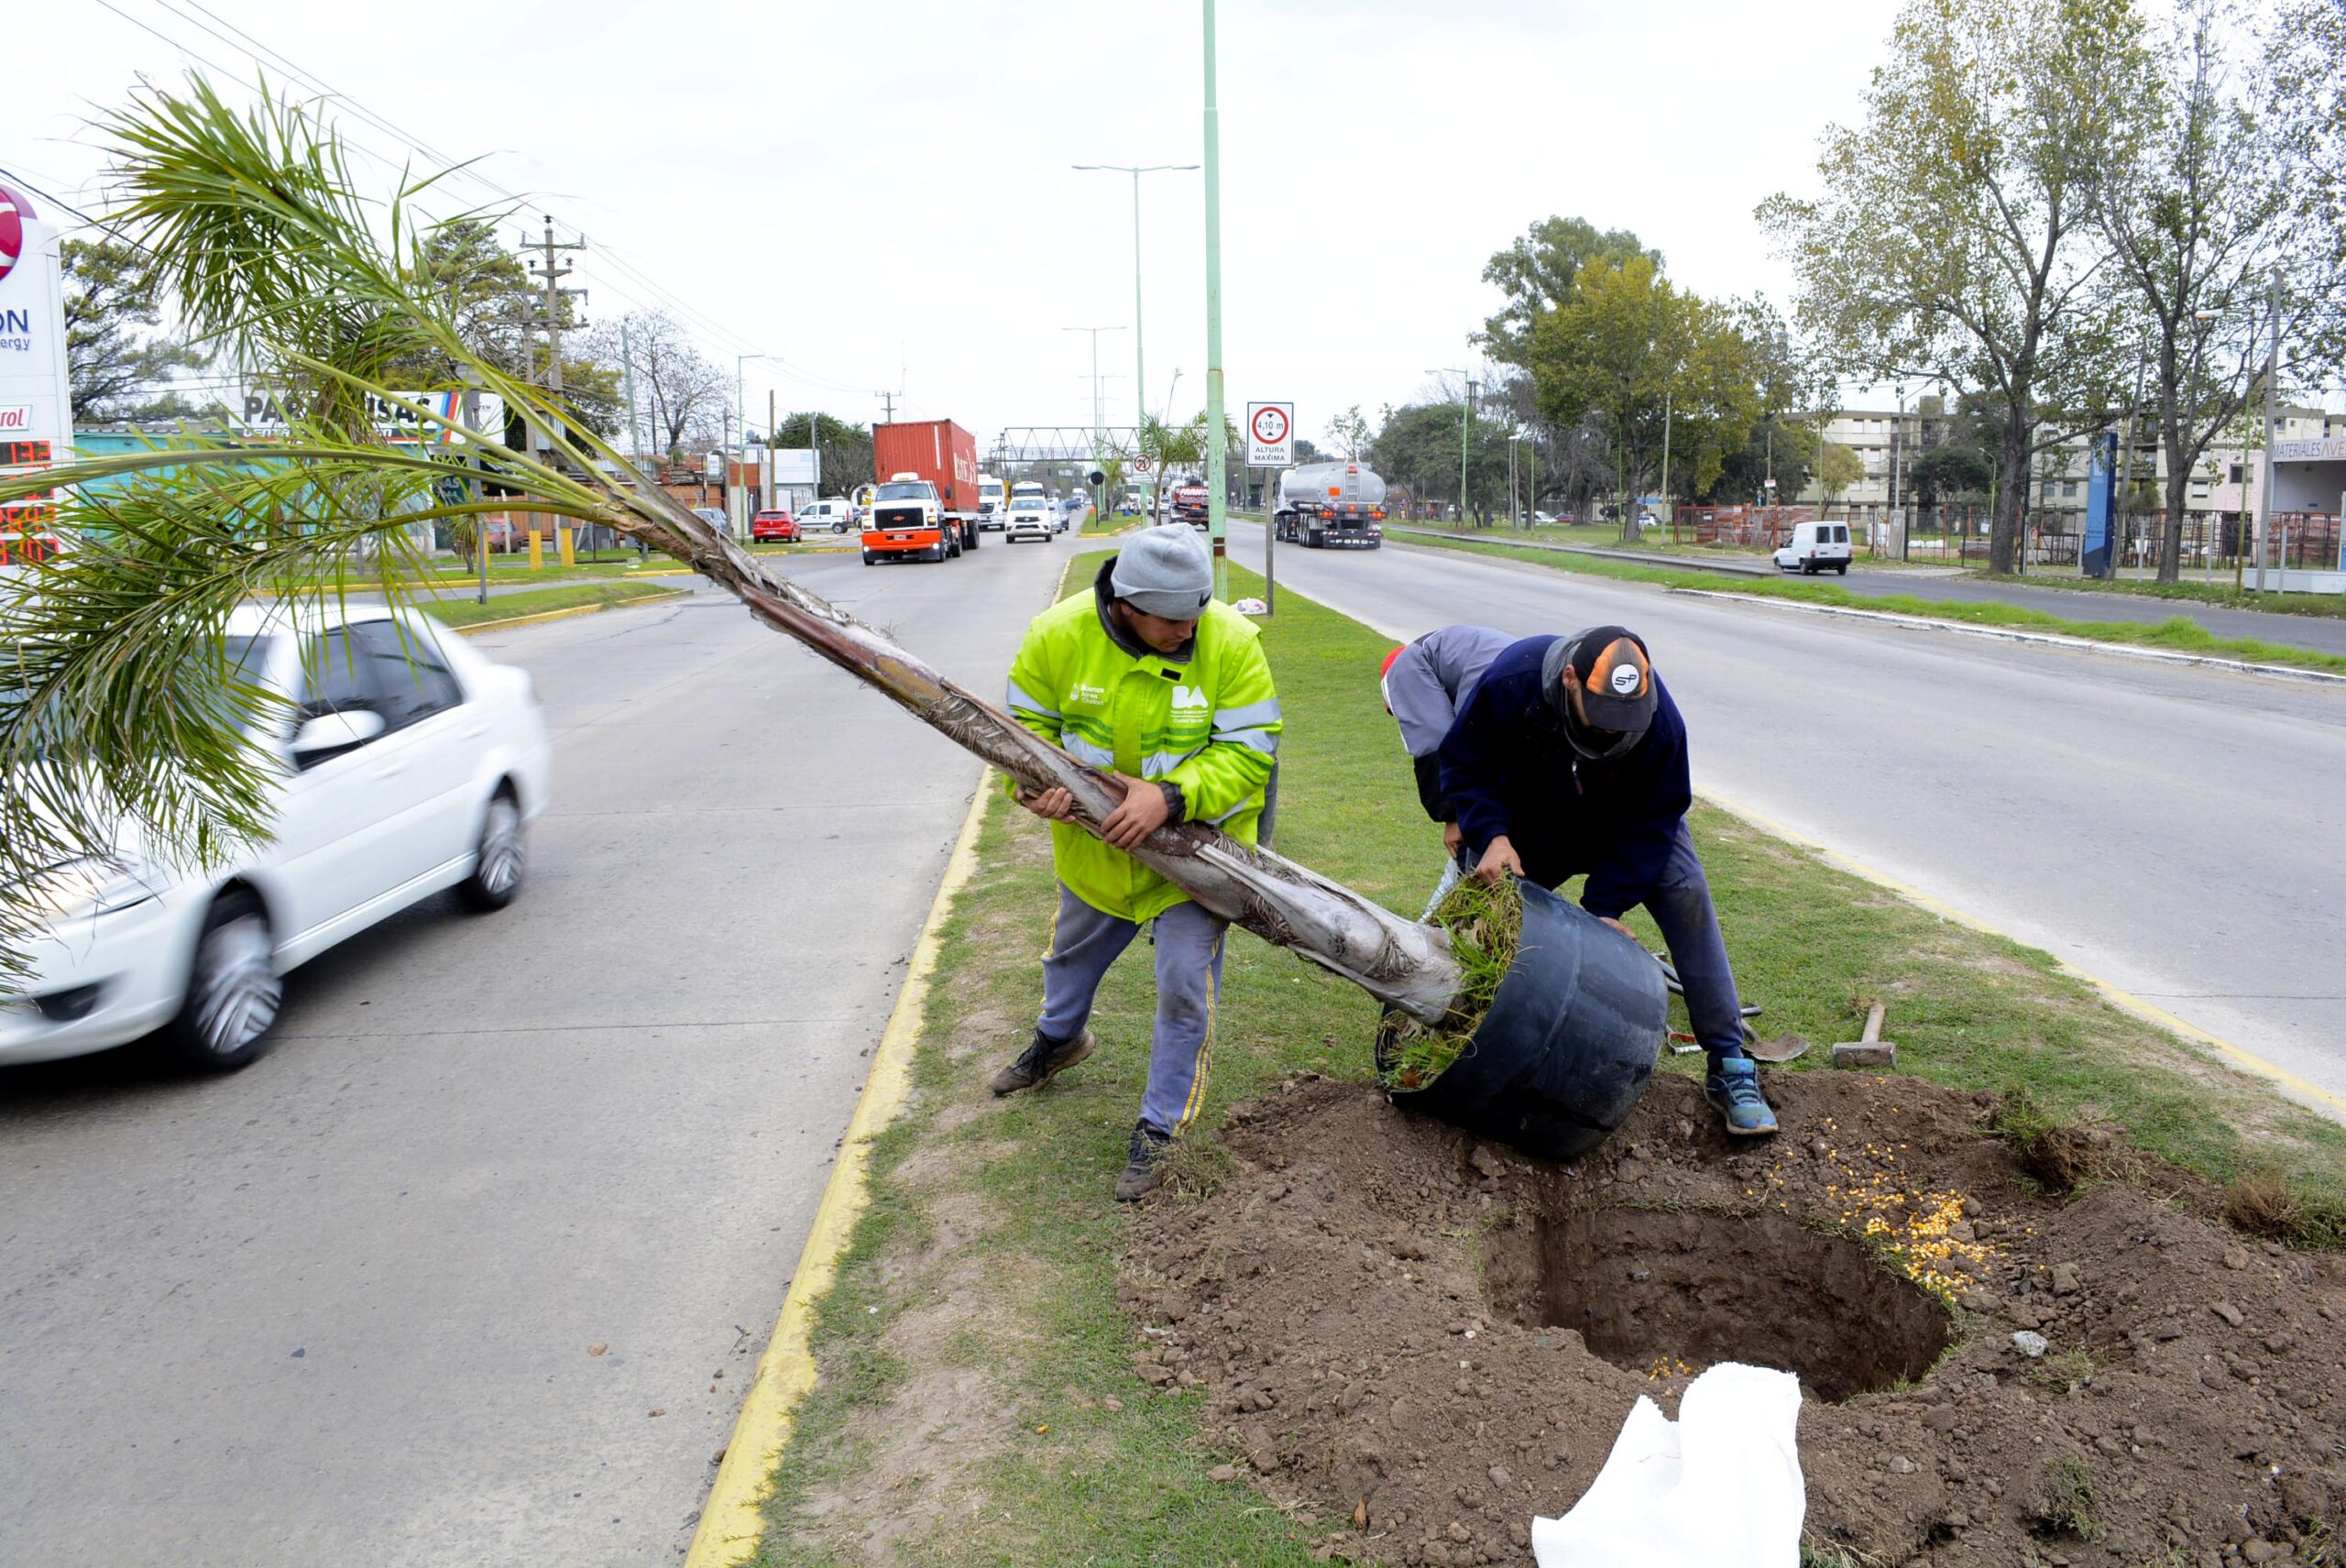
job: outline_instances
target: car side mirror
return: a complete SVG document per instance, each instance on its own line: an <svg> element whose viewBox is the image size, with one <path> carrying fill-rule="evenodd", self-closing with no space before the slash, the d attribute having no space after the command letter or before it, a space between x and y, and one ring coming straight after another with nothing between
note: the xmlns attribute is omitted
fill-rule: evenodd
<svg viewBox="0 0 2346 1568"><path fill-rule="evenodd" d="M291 748L297 767L310 767L335 753L358 746L384 733L387 722L379 712L361 709L317 715L304 721L296 731Z"/></svg>

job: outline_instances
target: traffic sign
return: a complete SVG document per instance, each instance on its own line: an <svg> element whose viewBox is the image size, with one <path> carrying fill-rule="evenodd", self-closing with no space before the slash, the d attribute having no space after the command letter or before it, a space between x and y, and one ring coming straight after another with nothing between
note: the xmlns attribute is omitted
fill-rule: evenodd
<svg viewBox="0 0 2346 1568"><path fill-rule="evenodd" d="M1247 406L1246 424L1247 441L1247 463L1248 466L1286 467L1294 463L1294 405L1290 402L1250 402Z"/></svg>
<svg viewBox="0 0 2346 1568"><path fill-rule="evenodd" d="M1147 474L1151 467L1151 460L1145 456L1135 457L1132 466L1135 473L1144 475Z"/></svg>

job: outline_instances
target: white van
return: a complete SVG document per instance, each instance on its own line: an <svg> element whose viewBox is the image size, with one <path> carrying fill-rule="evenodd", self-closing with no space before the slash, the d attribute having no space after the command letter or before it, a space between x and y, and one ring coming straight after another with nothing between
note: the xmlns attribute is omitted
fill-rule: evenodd
<svg viewBox="0 0 2346 1568"><path fill-rule="evenodd" d="M1851 558L1848 526L1846 522L1805 521L1795 525L1789 544L1774 552L1773 562L1780 569L1811 575L1830 569L1846 577Z"/></svg>
<svg viewBox="0 0 2346 1568"><path fill-rule="evenodd" d="M852 526L852 507L845 498L828 498L808 503L798 515L802 532L828 530L834 533L845 533Z"/></svg>

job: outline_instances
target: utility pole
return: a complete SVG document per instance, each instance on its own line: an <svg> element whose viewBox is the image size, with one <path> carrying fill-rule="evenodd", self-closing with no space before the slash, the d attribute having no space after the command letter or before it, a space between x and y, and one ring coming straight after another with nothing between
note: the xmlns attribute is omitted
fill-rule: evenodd
<svg viewBox="0 0 2346 1568"><path fill-rule="evenodd" d="M882 391L872 394L883 401L883 422L894 423L893 406L895 393L889 391Z"/></svg>
<svg viewBox="0 0 2346 1568"><path fill-rule="evenodd" d="M1131 176L1134 216L1135 309L1133 328L1135 337L1135 396L1137 411L1135 432L1146 422L1145 336L1142 310L1142 234L1140 210L1140 176L1150 172L1195 170L1200 165L1124 166L1120 165L1072 165L1078 171L1103 171L1124 172Z"/></svg>
<svg viewBox="0 0 2346 1568"><path fill-rule="evenodd" d="M2281 277L2277 265L2274 270L2271 293L2271 328L2266 375L2264 468L2254 542L2256 555L2255 589L2261 593L2266 590L2265 564L2275 479L2275 444L2276 430L2276 400L2277 361L2281 301Z"/></svg>
<svg viewBox="0 0 2346 1568"><path fill-rule="evenodd" d="M1891 455L1892 465L1890 491L1891 510L1902 540L1908 526L1902 509L1902 468L1903 425L1904 417L1903 383L1897 385L1897 411L1891 435Z"/></svg>
<svg viewBox="0 0 2346 1568"><path fill-rule="evenodd" d="M1098 339L1100 333L1124 330L1120 325L1063 327L1061 331L1089 334L1091 347L1092 419L1093 433L1091 462L1095 469L1101 467L1101 455L1103 444L1104 409L1102 400ZM1104 485L1096 488L1095 510L1102 517L1106 516Z"/></svg>
<svg viewBox="0 0 2346 1568"><path fill-rule="evenodd" d="M1672 389L1665 389L1665 423L1662 462L1661 499L1665 508L1672 508L1669 475L1672 451ZM1670 512L1674 521L1674 507ZM1772 425L1770 432L1770 444L1772 439ZM1771 475L1771 448L1770 444L1770 478Z"/></svg>
<svg viewBox="0 0 2346 1568"><path fill-rule="evenodd" d="M1207 315L1207 485L1209 491L1209 535L1218 579L1225 575L1221 564L1226 555L1227 506L1227 445L1222 339L1222 296L1219 194L1219 151L1214 0L1203 0L1203 109ZM1228 598L1225 582L1217 585Z"/></svg>
<svg viewBox="0 0 2346 1568"><path fill-rule="evenodd" d="M543 215L543 238L533 243L524 232L520 242L523 249L537 249L542 258L528 263L529 270L537 274L542 293L542 315L547 341L547 370L544 384L554 394L558 404L564 389L561 341L565 301L573 297L584 301L587 291L562 287L561 280L574 270L566 260L557 265L558 253L585 250L585 242L556 243L550 215ZM553 460L552 447L554 432L540 430L537 445L550 464ZM524 359L532 385L539 382L533 362ZM557 523L566 535L567 522Z"/></svg>
<svg viewBox="0 0 2346 1568"><path fill-rule="evenodd" d="M630 341L627 320L624 315L620 319L624 386L624 391L629 406L628 438L630 460L638 460L643 455L641 435L637 421L638 406Z"/></svg>
<svg viewBox="0 0 2346 1568"><path fill-rule="evenodd" d="M1476 382L1470 376L1465 382L1465 395L1462 409L1461 484L1459 507L1461 527L1466 526L1467 513L1468 456L1472 406Z"/></svg>

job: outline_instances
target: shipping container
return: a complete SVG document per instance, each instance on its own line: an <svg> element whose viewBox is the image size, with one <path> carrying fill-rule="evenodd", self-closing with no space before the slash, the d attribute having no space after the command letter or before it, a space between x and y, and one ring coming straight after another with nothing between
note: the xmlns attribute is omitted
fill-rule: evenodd
<svg viewBox="0 0 2346 1568"><path fill-rule="evenodd" d="M974 436L948 420L877 424L873 427L874 479L883 481L896 472L911 471L937 485L948 512L969 519L973 532L980 508L977 485L979 470Z"/></svg>

